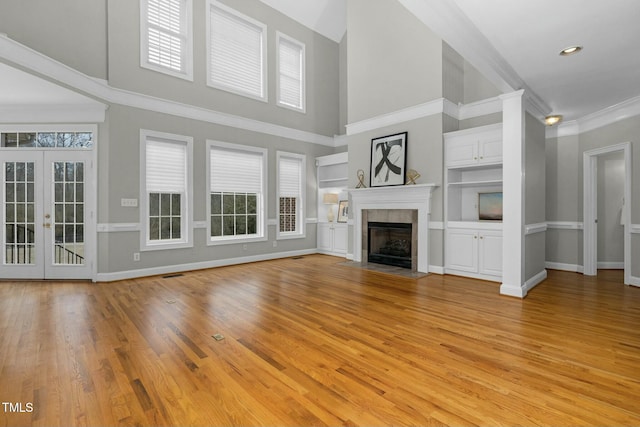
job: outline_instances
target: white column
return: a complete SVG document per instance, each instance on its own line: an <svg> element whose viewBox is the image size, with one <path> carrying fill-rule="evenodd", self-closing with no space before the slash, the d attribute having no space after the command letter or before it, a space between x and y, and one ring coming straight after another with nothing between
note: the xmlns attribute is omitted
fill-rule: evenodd
<svg viewBox="0 0 640 427"><path fill-rule="evenodd" d="M500 294L523 298L526 294L525 283L524 238L524 174L525 170L524 157L525 127L523 90L500 96L503 103L503 260L502 283L500 287Z"/></svg>

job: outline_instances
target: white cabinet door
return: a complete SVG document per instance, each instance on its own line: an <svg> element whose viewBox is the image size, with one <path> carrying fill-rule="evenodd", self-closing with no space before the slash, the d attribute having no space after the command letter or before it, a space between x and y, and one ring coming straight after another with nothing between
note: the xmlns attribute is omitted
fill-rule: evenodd
<svg viewBox="0 0 640 427"><path fill-rule="evenodd" d="M318 249L322 251L332 251L332 233L331 224L325 223L319 223L317 226L317 241Z"/></svg>
<svg viewBox="0 0 640 427"><path fill-rule="evenodd" d="M348 235L347 228L346 224L336 224L334 229L333 240L333 251L342 254L346 254L347 250L347 241Z"/></svg>
<svg viewBox="0 0 640 427"><path fill-rule="evenodd" d="M494 136L481 139L478 144L479 144L478 149L479 163L498 163L502 162L502 139L501 135L494 135Z"/></svg>
<svg viewBox="0 0 640 427"><path fill-rule="evenodd" d="M478 234L475 230L451 229L447 231L446 250L446 267L450 269L474 273L478 272Z"/></svg>
<svg viewBox="0 0 640 427"><path fill-rule="evenodd" d="M478 151L478 146L476 138L469 138L449 142L446 145L446 162L447 166L452 167L471 165L477 163Z"/></svg>
<svg viewBox="0 0 640 427"><path fill-rule="evenodd" d="M479 231L479 273L496 276L502 276L502 233L498 231Z"/></svg>

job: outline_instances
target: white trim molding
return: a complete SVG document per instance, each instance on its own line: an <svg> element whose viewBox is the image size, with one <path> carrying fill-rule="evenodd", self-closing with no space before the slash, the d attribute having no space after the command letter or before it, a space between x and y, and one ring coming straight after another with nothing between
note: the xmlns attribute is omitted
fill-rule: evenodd
<svg viewBox="0 0 640 427"><path fill-rule="evenodd" d="M442 97L434 100L381 115L373 117L352 123L346 125L347 135L353 135L385 127L394 125L421 118L443 113L445 100Z"/></svg>
<svg viewBox="0 0 640 427"><path fill-rule="evenodd" d="M533 288L543 281L547 278L547 273L546 269L545 269L540 272L527 280L524 285L523 290L524 288L525 295Z"/></svg>
<svg viewBox="0 0 640 427"><path fill-rule="evenodd" d="M104 80L93 78L82 73L11 39L5 35L0 34L0 58L23 67L34 74L41 75L50 80L59 82L83 94L88 95L106 102L211 123L304 142L334 147L334 137L322 135L310 132L230 114L169 100L146 95L112 87Z"/></svg>
<svg viewBox="0 0 640 427"><path fill-rule="evenodd" d="M544 223L541 223L525 225L525 235L529 235L544 232L546 232L548 227L546 222L542 222Z"/></svg>
<svg viewBox="0 0 640 427"><path fill-rule="evenodd" d="M640 224L631 224L630 227L630 232L633 234L640 234Z"/></svg>
<svg viewBox="0 0 640 427"><path fill-rule="evenodd" d="M582 273L584 268L580 265L575 264L561 263L546 261L545 264L545 268L554 270L558 270L571 272Z"/></svg>
<svg viewBox="0 0 640 427"><path fill-rule="evenodd" d="M140 269L108 273L97 273L95 282L108 282L157 275L183 272L187 271L200 270L225 266L249 263L276 259L313 254L317 253L317 249L309 249L285 252L271 253L260 255L215 260L185 264L175 265L170 265Z"/></svg>
<svg viewBox="0 0 640 427"><path fill-rule="evenodd" d="M583 230L583 222L567 221L547 221L547 229L554 229L577 230Z"/></svg>
<svg viewBox="0 0 640 427"><path fill-rule="evenodd" d="M565 122L553 127L547 127L546 132L546 138L554 138L568 136L577 135L624 120L628 118L640 115L640 96L636 96L620 103L588 115L576 120Z"/></svg>

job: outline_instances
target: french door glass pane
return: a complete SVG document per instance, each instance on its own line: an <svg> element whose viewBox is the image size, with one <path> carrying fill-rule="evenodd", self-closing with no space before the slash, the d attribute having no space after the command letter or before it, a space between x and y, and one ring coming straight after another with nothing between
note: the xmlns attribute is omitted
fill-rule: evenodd
<svg viewBox="0 0 640 427"><path fill-rule="evenodd" d="M4 162L5 194L4 198L5 210L4 221L5 235L3 260L5 265L33 265L35 261L35 220L34 215L35 209L34 192L34 162Z"/></svg>
<svg viewBox="0 0 640 427"><path fill-rule="evenodd" d="M54 198L53 215L54 247L54 265L84 265L85 261L84 222L84 164L80 162L53 162Z"/></svg>

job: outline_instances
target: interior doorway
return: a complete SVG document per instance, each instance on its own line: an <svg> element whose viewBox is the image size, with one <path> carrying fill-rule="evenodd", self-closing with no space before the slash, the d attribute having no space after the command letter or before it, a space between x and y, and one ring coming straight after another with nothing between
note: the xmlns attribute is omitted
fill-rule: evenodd
<svg viewBox="0 0 640 427"><path fill-rule="evenodd" d="M632 163L631 144L627 142L585 152L583 156L583 172L584 177L583 188L584 193L583 204L583 217L584 221L583 232L583 261L584 265L583 274L588 275L596 275L598 267L598 228L602 222L598 210L598 199L608 196L598 191L598 179L599 175L598 166L599 161L608 158L614 159L613 154L621 152L624 171L622 197L619 202L614 202L619 208L619 221L622 228L624 258L623 263L625 284L630 284L630 267L631 237L630 220ZM607 263L600 265L606 267Z"/></svg>

